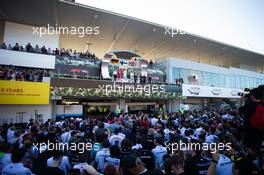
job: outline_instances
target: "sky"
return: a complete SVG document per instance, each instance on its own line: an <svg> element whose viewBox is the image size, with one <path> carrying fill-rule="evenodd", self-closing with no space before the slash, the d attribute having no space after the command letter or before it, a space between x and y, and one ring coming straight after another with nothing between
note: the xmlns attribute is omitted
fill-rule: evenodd
<svg viewBox="0 0 264 175"><path fill-rule="evenodd" d="M76 0L76 2L90 6L118 13L137 18L152 22L171 27L198 35L231 45L253 51L259 53L264 54L264 0Z"/></svg>

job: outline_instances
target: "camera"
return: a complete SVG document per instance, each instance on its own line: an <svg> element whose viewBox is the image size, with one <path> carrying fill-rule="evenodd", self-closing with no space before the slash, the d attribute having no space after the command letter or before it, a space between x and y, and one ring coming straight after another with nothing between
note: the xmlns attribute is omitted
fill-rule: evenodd
<svg viewBox="0 0 264 175"><path fill-rule="evenodd" d="M250 89L249 88L245 88L244 91L245 92L238 92L238 94L236 95L241 96L246 96L250 93Z"/></svg>

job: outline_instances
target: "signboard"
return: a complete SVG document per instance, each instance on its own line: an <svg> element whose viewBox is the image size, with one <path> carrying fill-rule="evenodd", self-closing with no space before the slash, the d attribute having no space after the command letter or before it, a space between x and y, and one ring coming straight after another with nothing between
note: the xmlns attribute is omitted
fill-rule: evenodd
<svg viewBox="0 0 264 175"><path fill-rule="evenodd" d="M56 116L59 117L81 117L83 114L83 106L81 105L56 105Z"/></svg>
<svg viewBox="0 0 264 175"><path fill-rule="evenodd" d="M65 57L57 56L56 57L55 74L56 72L57 76L68 77L74 77L83 78L94 77L98 78L100 74L101 70L101 61L94 59L95 60L80 58L69 57L63 56Z"/></svg>
<svg viewBox="0 0 264 175"><path fill-rule="evenodd" d="M239 89L225 88L213 87L207 86L191 85L183 84L182 87L182 95L188 97L210 97L227 98L241 98L238 95L239 92L243 92L243 90Z"/></svg>
<svg viewBox="0 0 264 175"><path fill-rule="evenodd" d="M153 68L149 68L147 69L147 73L148 77L151 77L151 81L157 83L161 83L165 81L165 72L161 70L157 67Z"/></svg>
<svg viewBox="0 0 264 175"><path fill-rule="evenodd" d="M49 104L50 87L50 83L46 82L32 82L16 81L12 81L0 80L0 104Z"/></svg>

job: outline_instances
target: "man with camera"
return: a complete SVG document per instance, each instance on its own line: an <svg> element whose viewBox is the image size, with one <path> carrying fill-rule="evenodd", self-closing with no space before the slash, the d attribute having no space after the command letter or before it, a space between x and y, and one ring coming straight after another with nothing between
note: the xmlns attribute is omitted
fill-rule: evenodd
<svg viewBox="0 0 264 175"><path fill-rule="evenodd" d="M242 115L244 119L244 127L245 131L244 136L244 144L248 147L260 148L261 142L263 141L264 123L264 85L262 85L258 87L250 90L246 89L248 93L242 95L240 100L240 104L239 111Z"/></svg>
<svg viewBox="0 0 264 175"><path fill-rule="evenodd" d="M250 90L249 93L243 94L243 96L241 96L240 103L239 111L242 115L244 119L244 132L243 143L248 151L247 150L249 156L252 151L256 155L258 155L260 161L259 163L259 167L262 171L263 173L264 169L263 162L264 164L263 157L264 159L264 154L262 146L264 142L264 85L262 85L258 87Z"/></svg>

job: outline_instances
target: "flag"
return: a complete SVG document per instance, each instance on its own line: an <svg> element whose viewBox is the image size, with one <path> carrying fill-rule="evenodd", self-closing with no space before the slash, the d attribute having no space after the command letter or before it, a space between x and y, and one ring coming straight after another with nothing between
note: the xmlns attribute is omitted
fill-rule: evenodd
<svg viewBox="0 0 264 175"><path fill-rule="evenodd" d="M117 59L111 59L111 64L119 64L119 60Z"/></svg>
<svg viewBox="0 0 264 175"><path fill-rule="evenodd" d="M120 64L123 65L129 64L128 63L128 62L124 60L120 60Z"/></svg>

